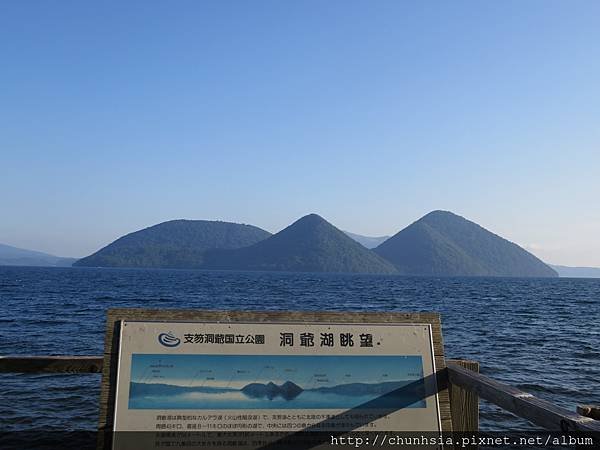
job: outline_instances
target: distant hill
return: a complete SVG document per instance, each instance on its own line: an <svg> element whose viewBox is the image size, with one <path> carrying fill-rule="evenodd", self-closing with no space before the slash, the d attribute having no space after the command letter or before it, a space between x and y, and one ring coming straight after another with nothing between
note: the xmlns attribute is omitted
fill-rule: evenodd
<svg viewBox="0 0 600 450"><path fill-rule="evenodd" d="M29 266L44 266L65 267L69 267L77 260L74 258L70 258L60 257L36 251L24 249L2 244L0 244L0 265Z"/></svg>
<svg viewBox="0 0 600 450"><path fill-rule="evenodd" d="M600 268L588 267L573 267L557 265L550 265L557 272L560 277L576 278L600 278Z"/></svg>
<svg viewBox="0 0 600 450"><path fill-rule="evenodd" d="M385 236L375 237L365 236L353 233L346 231L344 233L354 240L358 242L365 247L369 249L372 249L378 246L391 236Z"/></svg>
<svg viewBox="0 0 600 450"><path fill-rule="evenodd" d="M193 220L173 220L156 225L125 235L93 254L78 261L74 266L101 267L177 268L200 268L204 266L204 256L207 251L213 249L233 249L254 244L269 237L270 233L255 226L217 221Z"/></svg>
<svg viewBox="0 0 600 450"><path fill-rule="evenodd" d="M440 276L495 276L518 277L556 277L557 273L536 257L519 246L492 233L473 222L447 211L434 211L413 223L377 247L374 251L394 264L401 273L407 275Z"/></svg>
<svg viewBox="0 0 600 450"><path fill-rule="evenodd" d="M433 211L371 250L367 248L386 237L368 237L341 231L316 214L307 215L274 235L254 226L226 222L197 220L173 220L125 235L93 254L76 262L74 266L103 267L175 268L239 270L392 274L431 276L496 276L519 277L557 277L556 271L522 248L464 218L447 211ZM44 255L56 259L35 265L58 265L73 261ZM583 269L578 269L577 275L570 268L572 276L595 276L592 268L584 275ZM33 265L13 257L10 263ZM0 251L0 264L7 264L2 256ZM563 275L568 268L558 268Z"/></svg>
<svg viewBox="0 0 600 450"><path fill-rule="evenodd" d="M249 247L226 251L214 251L207 254L207 266L213 268L248 270L315 272L361 273L391 274L396 272L394 266L352 239L318 215L310 214L302 218L278 233Z"/></svg>

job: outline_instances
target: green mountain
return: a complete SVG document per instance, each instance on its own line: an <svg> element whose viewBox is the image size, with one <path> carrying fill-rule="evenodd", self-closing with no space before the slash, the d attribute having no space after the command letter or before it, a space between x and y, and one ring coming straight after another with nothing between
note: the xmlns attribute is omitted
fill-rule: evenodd
<svg viewBox="0 0 600 450"><path fill-rule="evenodd" d="M556 277L557 273L536 257L519 246L492 233L473 222L447 211L434 211L410 225L374 249L376 253L393 263L401 274L425 276L495 276L518 277Z"/></svg>
<svg viewBox="0 0 600 450"><path fill-rule="evenodd" d="M349 237L344 233L316 214L310 214L302 218L278 233L249 247L234 250L209 252L206 258L208 267L225 269L279 271L357 273L373 273L386 274L397 273L391 264Z"/></svg>
<svg viewBox="0 0 600 450"><path fill-rule="evenodd" d="M15 247L3 244L0 244L0 265L25 266L41 266L64 267L69 267L77 260L74 258L60 257L40 252Z"/></svg>
<svg viewBox="0 0 600 450"><path fill-rule="evenodd" d="M233 249L251 245L269 237L270 233L255 226L217 221L191 220L173 220L125 235L95 253L76 262L73 266L102 267L178 268L202 268L204 264L204 256L207 251L213 249Z"/></svg>

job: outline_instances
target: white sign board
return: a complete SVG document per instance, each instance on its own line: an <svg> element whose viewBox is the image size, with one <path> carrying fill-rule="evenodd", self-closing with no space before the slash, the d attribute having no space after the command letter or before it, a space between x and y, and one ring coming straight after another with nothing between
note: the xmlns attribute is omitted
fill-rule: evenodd
<svg viewBox="0 0 600 450"><path fill-rule="evenodd" d="M356 323L212 323L144 321L121 321L114 422L114 432L295 432L314 429L321 431L336 430L343 427L357 431L440 431L440 418L436 387L430 388L435 372L430 324Z"/></svg>

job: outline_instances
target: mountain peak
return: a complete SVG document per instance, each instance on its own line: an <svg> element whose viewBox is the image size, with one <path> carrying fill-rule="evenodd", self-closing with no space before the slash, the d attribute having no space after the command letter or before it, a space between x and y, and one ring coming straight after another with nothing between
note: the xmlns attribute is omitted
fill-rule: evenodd
<svg viewBox="0 0 600 450"><path fill-rule="evenodd" d="M479 225L449 211L436 210L429 213L396 234L376 248L375 253L392 262L401 273L408 275L451 276L494 276L517 277L556 277L556 272L533 255L517 245L485 229Z"/></svg>
<svg viewBox="0 0 600 450"><path fill-rule="evenodd" d="M363 273L380 273L385 274L396 273L393 265L355 241L317 214L309 214L299 219L288 227L265 240L248 247L230 251L212 252L209 264L210 268L222 269L229 268L241 270L262 270L314 272Z"/></svg>
<svg viewBox="0 0 600 450"><path fill-rule="evenodd" d="M321 216L315 213L310 213L300 218L290 225L290 226L299 225L317 225L325 223L332 225L330 223Z"/></svg>
<svg viewBox="0 0 600 450"><path fill-rule="evenodd" d="M457 214L450 211L444 210L434 210L421 217L418 221L438 220L451 219L459 219L466 220L465 218Z"/></svg>
<svg viewBox="0 0 600 450"><path fill-rule="evenodd" d="M299 220L303 220L308 219L312 220L325 221L325 220L323 217L316 213L310 213L300 218Z"/></svg>
<svg viewBox="0 0 600 450"><path fill-rule="evenodd" d="M103 267L150 267L173 268L201 268L204 263L204 258L206 251L214 249L233 249L248 246L267 238L272 234L255 226L219 221L176 219L154 225L125 235L93 254L78 261L75 265L80 266Z"/></svg>

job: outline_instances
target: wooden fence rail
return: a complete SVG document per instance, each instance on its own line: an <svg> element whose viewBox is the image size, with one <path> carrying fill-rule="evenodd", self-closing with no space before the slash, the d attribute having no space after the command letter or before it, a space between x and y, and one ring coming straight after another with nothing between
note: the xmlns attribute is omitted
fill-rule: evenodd
<svg viewBox="0 0 600 450"><path fill-rule="evenodd" d="M103 356L0 356L0 373L101 373L103 365Z"/></svg>
<svg viewBox="0 0 600 450"><path fill-rule="evenodd" d="M530 394L470 370L464 368L452 361L448 361L447 366L449 381L452 385L459 386L500 407L545 429L567 432L572 431L600 432L600 422L593 419L568 410L536 397Z"/></svg>

